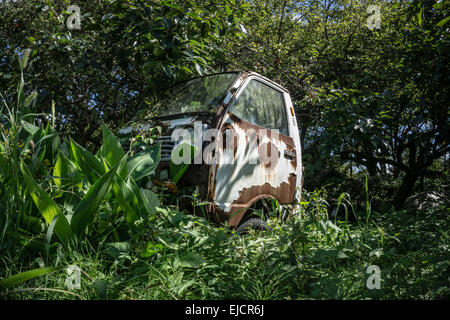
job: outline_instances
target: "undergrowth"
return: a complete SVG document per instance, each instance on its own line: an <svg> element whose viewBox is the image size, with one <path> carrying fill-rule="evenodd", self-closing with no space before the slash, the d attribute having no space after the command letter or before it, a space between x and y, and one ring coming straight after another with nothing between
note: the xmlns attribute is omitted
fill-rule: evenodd
<svg viewBox="0 0 450 320"><path fill-rule="evenodd" d="M0 277L5 277L40 266L58 266L56 271L30 280L1 293L3 299L446 299L450 298L450 262L449 233L450 219L447 211L443 208L426 211L395 211L373 214L369 224L331 220L314 204L304 201L299 213L283 224L272 218L270 232L251 232L245 236L239 236L227 228L215 226L202 218L181 213L173 208L160 208L154 220L141 222L150 226L144 236L114 246L106 245L94 246L85 238L70 254L55 246L45 265L44 256L7 241L2 248ZM72 265L78 266L81 271L81 288L68 290L65 284L68 274L66 268ZM369 275L366 268L375 264L381 269L381 288L369 290L366 285Z"/></svg>

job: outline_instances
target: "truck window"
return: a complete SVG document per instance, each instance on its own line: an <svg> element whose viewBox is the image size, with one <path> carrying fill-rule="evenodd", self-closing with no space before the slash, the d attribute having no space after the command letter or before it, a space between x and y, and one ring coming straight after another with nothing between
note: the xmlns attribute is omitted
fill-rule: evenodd
<svg viewBox="0 0 450 320"><path fill-rule="evenodd" d="M288 135L287 122L283 95L281 92L257 80L251 80L238 98L238 99L233 102L229 110L241 119L262 127L270 129L278 129L281 134Z"/></svg>
<svg viewBox="0 0 450 320"><path fill-rule="evenodd" d="M187 82L171 88L166 94L166 96L162 103L163 107L158 111L158 116L162 116L194 112L211 112L213 113L217 111L218 105L226 92L236 78L238 73L222 73L193 79Z"/></svg>

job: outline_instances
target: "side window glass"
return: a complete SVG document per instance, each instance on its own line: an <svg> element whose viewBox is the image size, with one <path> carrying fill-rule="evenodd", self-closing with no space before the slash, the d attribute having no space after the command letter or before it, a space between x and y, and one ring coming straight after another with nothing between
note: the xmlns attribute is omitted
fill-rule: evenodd
<svg viewBox="0 0 450 320"><path fill-rule="evenodd" d="M283 94L269 86L257 80L251 80L239 97L230 107L230 111L243 120L262 127L270 129L278 129L280 133L287 135L288 134L285 108Z"/></svg>

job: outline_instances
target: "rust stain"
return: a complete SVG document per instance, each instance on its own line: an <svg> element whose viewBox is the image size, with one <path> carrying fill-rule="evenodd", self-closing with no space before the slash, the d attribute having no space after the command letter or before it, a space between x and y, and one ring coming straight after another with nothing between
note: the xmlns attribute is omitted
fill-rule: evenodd
<svg viewBox="0 0 450 320"><path fill-rule="evenodd" d="M244 215L247 209L256 201L262 198L274 198L278 200L280 204L291 203L293 200L295 188L296 175L292 174L288 177L288 182L284 182L277 188L272 187L269 183L265 183L264 185L254 186L242 189L240 192L239 198L232 203L228 222L230 226L234 226L238 224Z"/></svg>
<svg viewBox="0 0 450 320"><path fill-rule="evenodd" d="M280 156L280 153L276 145L271 142L266 142L260 145L259 144L258 150L259 156L262 160L261 165L265 167L266 169L270 169L275 170L278 163L278 160ZM272 152L276 152L273 158L272 157Z"/></svg>
<svg viewBox="0 0 450 320"><path fill-rule="evenodd" d="M213 165L210 165L210 169L208 177L208 182L209 180L208 186L207 197L208 201L214 201L215 194L216 174L217 176L218 165L217 164ZM210 128L220 129L220 127L224 125L222 120L226 113L227 106L222 103L217 110L217 111L211 121ZM240 80L241 86L247 77L248 77L249 73L242 70L240 74L237 78L236 82ZM230 102L234 100L239 88L234 89L230 88L225 95L226 97L230 92L232 95ZM218 143L220 143L220 137L217 137L214 141L215 145L214 148L216 149Z"/></svg>
<svg viewBox="0 0 450 320"><path fill-rule="evenodd" d="M226 213L218 206L214 203L211 203L209 207L209 215L213 221L220 224L224 223L228 221L230 216L230 213Z"/></svg>
<svg viewBox="0 0 450 320"><path fill-rule="evenodd" d="M218 167L217 163L216 165L211 165L210 168L208 180L209 181L208 188L208 192L207 201L213 202L215 197L215 191L216 179Z"/></svg>

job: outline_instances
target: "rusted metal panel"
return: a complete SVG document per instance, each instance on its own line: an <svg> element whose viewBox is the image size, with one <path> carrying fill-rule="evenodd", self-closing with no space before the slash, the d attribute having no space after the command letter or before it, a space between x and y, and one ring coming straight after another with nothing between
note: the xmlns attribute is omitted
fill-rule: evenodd
<svg viewBox="0 0 450 320"><path fill-rule="evenodd" d="M237 226L249 205L260 198L267 197L275 198L281 203L292 203L296 185L297 171L297 165L296 158L289 160L284 157L284 151L295 152L295 146L291 137L281 134L275 135L274 132L242 120L228 112L223 119L221 132L231 129L235 138L232 150L221 150L220 156L225 157L217 164L211 165L209 181L209 199L215 203L215 209L228 216L228 224ZM256 143L249 143L248 132L255 132ZM267 157L271 160L265 163L261 160L261 154L267 151ZM219 149L221 148L221 139L218 139Z"/></svg>

